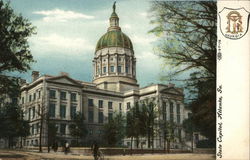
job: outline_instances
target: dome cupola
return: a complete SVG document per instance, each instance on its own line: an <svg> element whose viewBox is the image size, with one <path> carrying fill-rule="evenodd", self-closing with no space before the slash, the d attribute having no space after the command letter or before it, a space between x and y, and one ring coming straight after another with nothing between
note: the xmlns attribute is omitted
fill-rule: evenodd
<svg viewBox="0 0 250 160"><path fill-rule="evenodd" d="M129 37L121 31L119 24L119 18L116 12L116 1L113 5L113 11L109 19L110 23L106 33L99 39L96 46L95 55L93 62L94 72L93 79L93 83L96 83L100 89L104 89L121 92L126 91L132 89L138 88L136 77L136 59L134 56L133 46L131 41Z"/></svg>

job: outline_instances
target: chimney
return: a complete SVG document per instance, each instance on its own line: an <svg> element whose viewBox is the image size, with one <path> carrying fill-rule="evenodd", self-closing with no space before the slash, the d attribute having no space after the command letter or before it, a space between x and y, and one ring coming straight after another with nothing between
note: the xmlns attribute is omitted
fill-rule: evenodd
<svg viewBox="0 0 250 160"><path fill-rule="evenodd" d="M38 79L39 75L39 72L37 71L32 71L32 82L33 82Z"/></svg>
<svg viewBox="0 0 250 160"><path fill-rule="evenodd" d="M68 76L70 75L66 72L60 72L60 75L63 76Z"/></svg>
<svg viewBox="0 0 250 160"><path fill-rule="evenodd" d="M169 82L168 87L175 87L175 84L171 83L170 84Z"/></svg>

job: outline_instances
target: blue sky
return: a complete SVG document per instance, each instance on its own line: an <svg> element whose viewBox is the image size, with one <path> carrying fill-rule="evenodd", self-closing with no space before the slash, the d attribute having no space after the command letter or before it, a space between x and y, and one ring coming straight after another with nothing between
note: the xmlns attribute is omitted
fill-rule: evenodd
<svg viewBox="0 0 250 160"><path fill-rule="evenodd" d="M92 79L92 59L94 55L95 47L98 40L103 34L105 34L109 25L109 20L112 10L113 1L109 0L41 0L11 0L11 6L17 14L21 13L25 17L29 19L36 28L37 34L29 38L30 48L36 62L37 63L32 64L32 70L38 70L42 74L46 74L57 75L61 72L68 72L72 78L90 82ZM141 87L142 87L151 83L165 83L160 81L160 76L163 70L162 66L162 62L154 53L155 44L158 38L147 32L154 27L150 23L149 13L150 5L150 1L134 0L117 0L116 11L120 19L120 26L123 32L129 36L132 41L134 47L135 55L137 59L137 80ZM29 73L18 75L30 80L30 72Z"/></svg>

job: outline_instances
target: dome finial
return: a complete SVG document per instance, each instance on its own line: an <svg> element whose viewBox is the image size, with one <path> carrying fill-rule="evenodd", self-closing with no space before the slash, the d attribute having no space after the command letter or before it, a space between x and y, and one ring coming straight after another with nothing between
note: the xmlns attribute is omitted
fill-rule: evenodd
<svg viewBox="0 0 250 160"><path fill-rule="evenodd" d="M115 12L116 6L116 0L113 5L113 12Z"/></svg>

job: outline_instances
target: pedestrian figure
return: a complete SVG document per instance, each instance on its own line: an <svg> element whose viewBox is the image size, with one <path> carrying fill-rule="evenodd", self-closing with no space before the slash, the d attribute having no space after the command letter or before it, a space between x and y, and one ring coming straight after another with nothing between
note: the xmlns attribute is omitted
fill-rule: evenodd
<svg viewBox="0 0 250 160"><path fill-rule="evenodd" d="M64 151L66 155L69 151L69 144L66 140L65 146L65 150Z"/></svg>
<svg viewBox="0 0 250 160"><path fill-rule="evenodd" d="M99 147L98 145L95 141L93 145L92 146L93 153L94 159L94 160L98 160L99 156L98 157Z"/></svg>
<svg viewBox="0 0 250 160"><path fill-rule="evenodd" d="M58 144L56 140L53 144L52 149L55 151L53 152L57 152L58 148Z"/></svg>

